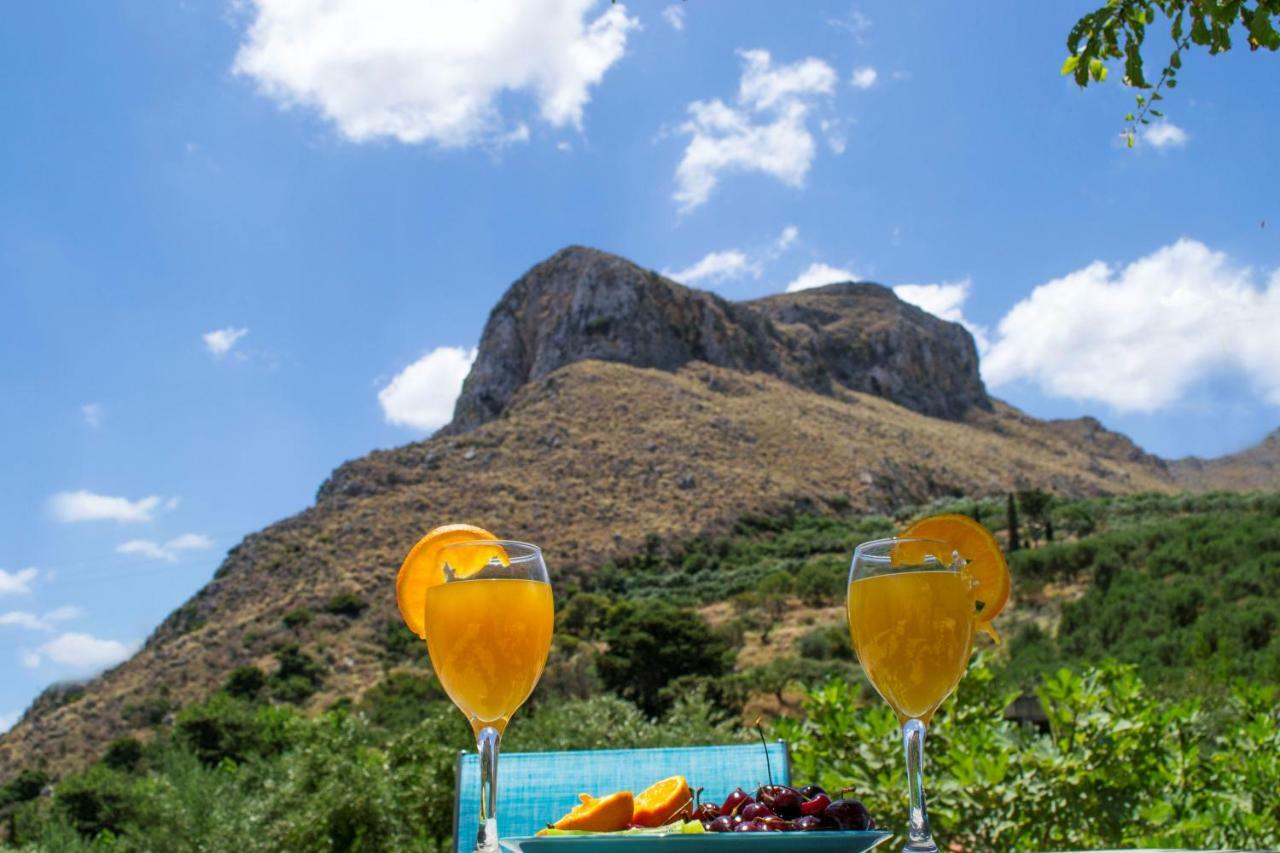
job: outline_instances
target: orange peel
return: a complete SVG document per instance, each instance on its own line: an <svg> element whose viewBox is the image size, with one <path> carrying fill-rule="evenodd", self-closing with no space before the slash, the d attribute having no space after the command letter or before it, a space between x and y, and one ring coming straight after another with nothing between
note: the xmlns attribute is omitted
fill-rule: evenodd
<svg viewBox="0 0 1280 853"><path fill-rule="evenodd" d="M396 580L396 600L403 620L414 633L426 639L425 605L427 590L446 581L442 551L445 547L472 541L498 539L484 528L466 524L452 524L436 527L421 538L409 552L400 566ZM466 577L479 571L496 558L505 566L509 563L507 555L500 546L486 545L467 550L449 562L455 577Z"/></svg>

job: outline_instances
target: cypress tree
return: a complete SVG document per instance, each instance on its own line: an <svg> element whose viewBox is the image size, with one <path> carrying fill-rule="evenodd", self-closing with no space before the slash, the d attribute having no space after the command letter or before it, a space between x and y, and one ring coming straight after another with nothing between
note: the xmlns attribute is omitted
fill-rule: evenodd
<svg viewBox="0 0 1280 853"><path fill-rule="evenodd" d="M1009 534L1008 545L1008 551L1011 552L1019 550L1021 546L1019 534L1017 506L1014 495L1008 492L1006 507L1007 526Z"/></svg>

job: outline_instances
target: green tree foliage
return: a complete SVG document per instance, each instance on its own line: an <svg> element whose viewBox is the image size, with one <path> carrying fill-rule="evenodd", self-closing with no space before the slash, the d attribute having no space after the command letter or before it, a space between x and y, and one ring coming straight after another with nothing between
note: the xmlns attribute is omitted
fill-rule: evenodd
<svg viewBox="0 0 1280 853"><path fill-rule="evenodd" d="M617 604L610 610L605 635L609 648L599 657L598 668L605 685L620 695L631 700L650 716L660 716L670 705L661 693L669 681L683 675L701 675L717 677L729 671L732 659L730 650L696 611L658 602L637 603L624 601Z"/></svg>
<svg viewBox="0 0 1280 853"><path fill-rule="evenodd" d="M302 650L298 643L288 643L275 653L280 667L269 679L272 695L282 701L300 704L316 692L323 683L325 675L325 666Z"/></svg>
<svg viewBox="0 0 1280 853"><path fill-rule="evenodd" d="M1014 694L993 689L994 673L982 662L971 667L956 696L936 718L929 735L926 784L936 837L976 850L1008 851L1130 847L1275 848L1280 838L1280 695L1274 687L1239 685L1229 695L1231 734L1214 734L1198 702L1155 703L1132 667L1110 663L1079 673L1064 669L1047 679L1039 694L1052 726L1047 736L1002 720L1002 711ZM817 780L830 790L853 787L881 824L902 831L906 809L905 778L895 716L884 702L867 702L838 680L808 693L805 719L784 721L776 728L792 745L793 777Z"/></svg>
<svg viewBox="0 0 1280 853"><path fill-rule="evenodd" d="M1136 128L1164 115L1155 105L1164 99L1163 91L1177 88L1183 57L1193 46L1207 49L1212 56L1232 49L1233 35L1244 38L1251 51L1280 49L1280 0L1108 0L1105 4L1079 18L1067 37L1068 56L1060 70L1082 87L1108 79L1110 61L1122 60L1124 85L1140 90L1136 97L1137 111L1126 116L1128 146L1133 147ZM1154 85L1146 76L1143 53L1148 27L1156 24L1158 19L1168 24L1172 51Z"/></svg>
<svg viewBox="0 0 1280 853"><path fill-rule="evenodd" d="M242 665L232 670L224 684L223 690L232 696L251 701L257 699L267 682L266 676L261 669L253 665Z"/></svg>

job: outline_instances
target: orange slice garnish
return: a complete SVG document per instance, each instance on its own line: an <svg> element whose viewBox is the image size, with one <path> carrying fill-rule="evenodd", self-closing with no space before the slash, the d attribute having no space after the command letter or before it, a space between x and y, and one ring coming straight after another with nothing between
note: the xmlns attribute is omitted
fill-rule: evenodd
<svg viewBox="0 0 1280 853"><path fill-rule="evenodd" d="M634 812L631 821L633 825L647 827L657 827L665 825L692 807L692 793L685 777L677 775L653 784L635 797Z"/></svg>
<svg viewBox="0 0 1280 853"><path fill-rule="evenodd" d="M634 807L634 800L631 791L622 791L600 798L595 798L585 794L580 795L581 803L554 824L554 828L564 830L574 830L596 832L610 832L624 829L631 825Z"/></svg>
<svg viewBox="0 0 1280 853"><path fill-rule="evenodd" d="M1011 580L1006 560L996 540L985 526L964 515L946 514L925 518L911 525L901 536L944 541L967 561L964 570L975 582L975 600L977 604L976 627L1000 642L999 636L991 624L1007 603L1011 587Z"/></svg>
<svg viewBox="0 0 1280 853"><path fill-rule="evenodd" d="M478 540L493 540L497 538L485 529L464 523L436 527L420 539L410 551L400 566L396 581L397 605L406 624L414 633L425 639L425 609L427 590L432 587L444 583L446 579L441 551L447 546ZM450 565L456 577L466 577L479 571L495 558L505 565L509 562L505 551L499 546L478 546L473 549L457 549L463 552L450 557Z"/></svg>

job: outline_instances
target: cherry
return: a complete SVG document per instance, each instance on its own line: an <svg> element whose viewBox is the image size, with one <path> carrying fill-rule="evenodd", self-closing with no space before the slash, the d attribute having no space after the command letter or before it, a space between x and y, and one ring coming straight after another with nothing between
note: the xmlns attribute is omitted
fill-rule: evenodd
<svg viewBox="0 0 1280 853"><path fill-rule="evenodd" d="M726 832L733 831L734 827L734 820L731 816L724 815L714 819L705 827L708 831L715 832Z"/></svg>
<svg viewBox="0 0 1280 853"><path fill-rule="evenodd" d="M738 813L742 806L753 801L752 797L748 794L739 786L727 796L720 808L721 815L734 815Z"/></svg>
<svg viewBox="0 0 1280 853"><path fill-rule="evenodd" d="M827 807L831 802L829 796L824 792L820 792L800 805L800 811L803 816L818 816L822 815Z"/></svg>

